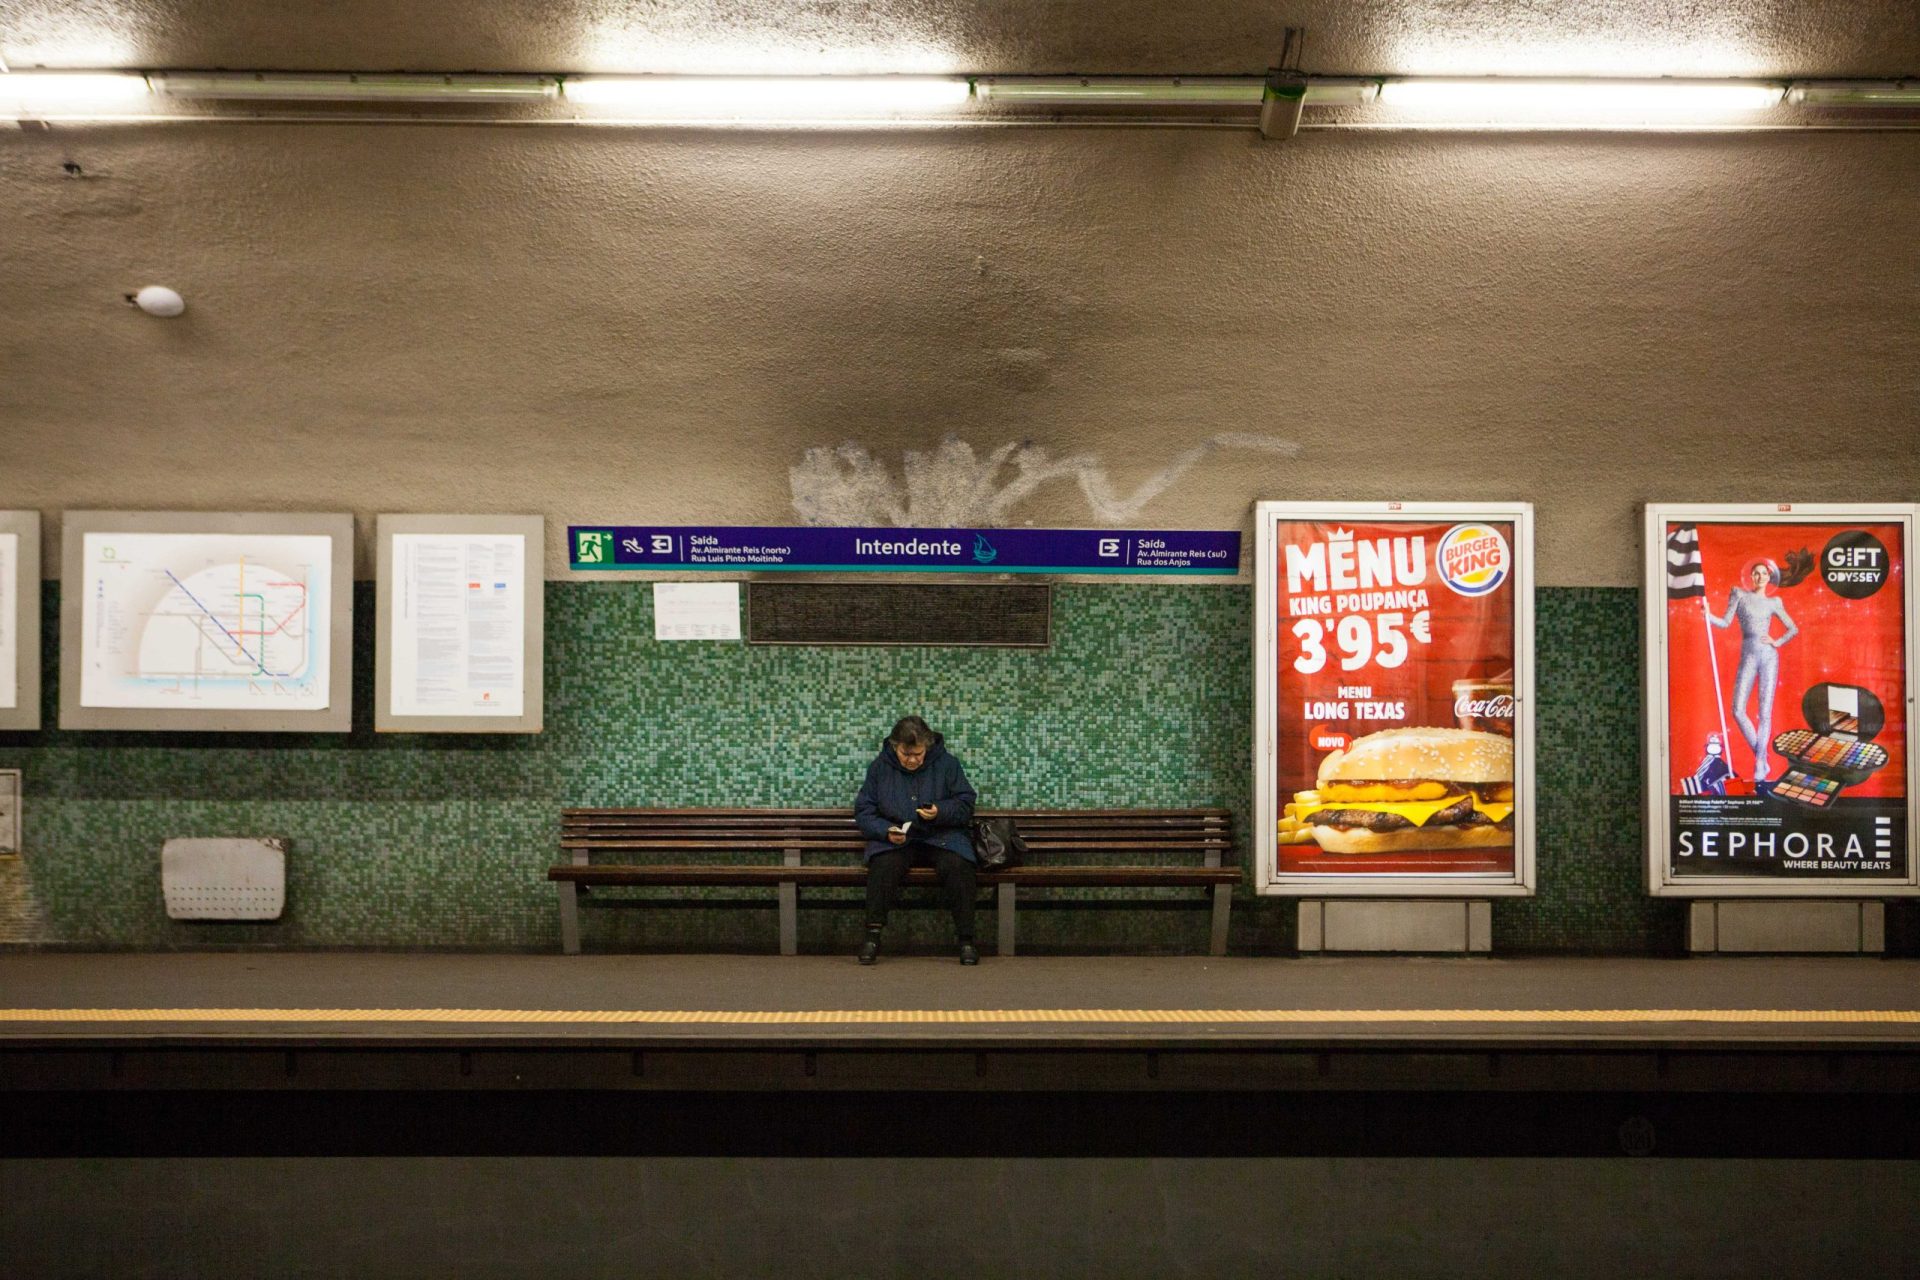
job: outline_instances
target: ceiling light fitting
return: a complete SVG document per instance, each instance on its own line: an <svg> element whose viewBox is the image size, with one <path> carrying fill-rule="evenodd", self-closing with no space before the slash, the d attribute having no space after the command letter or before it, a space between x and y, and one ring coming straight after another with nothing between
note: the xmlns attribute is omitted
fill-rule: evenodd
<svg viewBox="0 0 1920 1280"><path fill-rule="evenodd" d="M482 74L32 71L0 73L0 119L46 122L206 119L405 119L527 124L930 124L1191 124L1259 127L1267 137L1286 138L1299 128L1665 128L1920 127L1920 81L1319 77L1286 70L1246 77L960 76L753 77L500 75ZM490 104L501 113L416 110ZM373 104L408 110L406 116L365 110ZM268 117L264 102L286 107ZM326 114L333 103L354 109Z"/></svg>

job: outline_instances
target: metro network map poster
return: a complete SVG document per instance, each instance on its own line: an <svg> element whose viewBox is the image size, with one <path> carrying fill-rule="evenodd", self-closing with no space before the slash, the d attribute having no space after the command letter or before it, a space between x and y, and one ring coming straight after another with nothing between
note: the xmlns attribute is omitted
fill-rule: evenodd
<svg viewBox="0 0 1920 1280"><path fill-rule="evenodd" d="M1742 883L1765 885L1761 892L1874 891L1913 883L1911 718L1912 656L1911 508L1654 508L1648 518L1649 695L1656 740L1650 753L1654 891L1694 882L1722 894Z"/></svg>
<svg viewBox="0 0 1920 1280"><path fill-rule="evenodd" d="M1524 505L1262 503L1258 509L1257 800L1261 890L1304 895L1525 893L1531 885L1531 510Z"/></svg>

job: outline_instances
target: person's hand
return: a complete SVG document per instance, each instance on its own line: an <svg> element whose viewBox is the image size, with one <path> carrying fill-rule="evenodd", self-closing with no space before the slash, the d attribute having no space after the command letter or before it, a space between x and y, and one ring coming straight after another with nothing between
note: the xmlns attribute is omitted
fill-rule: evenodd
<svg viewBox="0 0 1920 1280"><path fill-rule="evenodd" d="M891 844L896 845L900 845L904 843L906 839L906 833L897 828L890 828L888 832L888 839Z"/></svg>
<svg viewBox="0 0 1920 1280"><path fill-rule="evenodd" d="M938 808L937 804L930 804L915 810L918 817L925 821L930 821L934 820L938 812Z"/></svg>

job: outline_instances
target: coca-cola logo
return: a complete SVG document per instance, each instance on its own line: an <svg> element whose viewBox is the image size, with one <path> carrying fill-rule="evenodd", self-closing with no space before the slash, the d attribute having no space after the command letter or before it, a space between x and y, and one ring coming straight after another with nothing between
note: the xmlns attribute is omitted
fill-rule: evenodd
<svg viewBox="0 0 1920 1280"><path fill-rule="evenodd" d="M1458 695L1454 704L1454 713L1456 717L1504 718L1509 719L1514 715L1514 697L1504 693L1481 699L1474 699L1465 694Z"/></svg>

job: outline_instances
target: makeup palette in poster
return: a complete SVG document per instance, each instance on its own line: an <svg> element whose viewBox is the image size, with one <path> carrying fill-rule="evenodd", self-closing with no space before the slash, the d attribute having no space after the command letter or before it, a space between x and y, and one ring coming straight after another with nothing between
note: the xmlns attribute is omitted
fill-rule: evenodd
<svg viewBox="0 0 1920 1280"><path fill-rule="evenodd" d="M1805 515L1738 515L1659 508L1649 521L1649 537L1659 556L1659 649L1665 665L1654 673L1657 722L1663 725L1655 850L1667 883L1693 879L1865 883L1910 881L1909 689L1911 668L1907 553L1911 523L1897 512L1811 510Z"/></svg>
<svg viewBox="0 0 1920 1280"><path fill-rule="evenodd" d="M1525 890L1522 853L1531 824L1526 791L1530 660L1524 641L1530 630L1530 513L1519 504L1503 509L1385 504L1317 511L1292 504L1261 504L1261 629L1262 769L1262 842L1271 839L1271 858L1261 857L1263 885L1298 885L1294 892L1396 892L1418 883L1433 892L1487 892L1489 885Z"/></svg>

